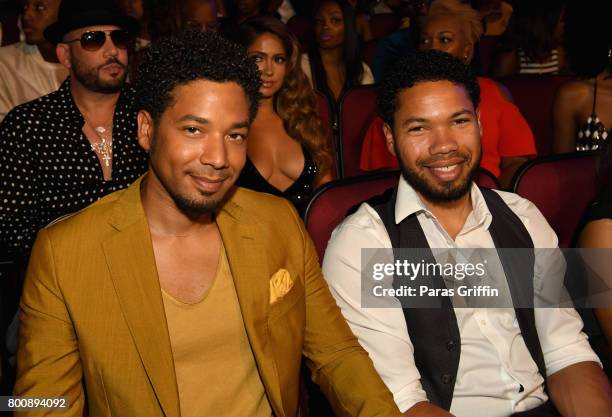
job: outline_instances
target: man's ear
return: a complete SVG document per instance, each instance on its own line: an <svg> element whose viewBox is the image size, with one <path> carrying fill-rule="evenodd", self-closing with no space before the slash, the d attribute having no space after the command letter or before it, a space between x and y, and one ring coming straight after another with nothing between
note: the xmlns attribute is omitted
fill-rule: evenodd
<svg viewBox="0 0 612 417"><path fill-rule="evenodd" d="M153 120L150 114L144 110L140 110L137 115L137 122L138 126L137 131L137 138L138 142L143 149L148 153L149 153L153 144L154 130L154 125Z"/></svg>
<svg viewBox="0 0 612 417"><path fill-rule="evenodd" d="M383 131L388 151L394 156L397 157L395 150L394 144L394 140L393 131L390 125L386 123L384 123L383 127Z"/></svg>
<svg viewBox="0 0 612 417"><path fill-rule="evenodd" d="M59 43L56 47L56 54L59 62L64 66L70 70L72 66L71 61L71 54L69 45L64 43Z"/></svg>

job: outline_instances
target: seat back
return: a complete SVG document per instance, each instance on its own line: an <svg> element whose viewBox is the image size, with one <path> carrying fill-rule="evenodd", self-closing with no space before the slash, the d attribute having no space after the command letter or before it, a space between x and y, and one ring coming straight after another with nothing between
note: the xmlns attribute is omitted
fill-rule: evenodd
<svg viewBox="0 0 612 417"><path fill-rule="evenodd" d="M597 191L597 177L596 170L597 152L577 152L536 158L521 167L517 172L512 182L511 189L516 193L534 203L557 234L560 247L570 247L581 219L588 205L595 199Z"/></svg>
<svg viewBox="0 0 612 417"><path fill-rule="evenodd" d="M304 219L308 231L313 241L320 260L322 260L327 244L335 227L346 217L350 209L357 206L370 198L383 193L389 188L396 187L399 179L399 171L383 171L331 182L322 187L313 197L307 207ZM497 181L492 174L484 170L479 170L474 181L482 187L498 189Z"/></svg>
<svg viewBox="0 0 612 417"><path fill-rule="evenodd" d="M339 134L340 138L338 146L340 170L342 178L365 174L359 167L362 143L366 132L371 123L377 114L376 105L376 100L377 94L376 87L372 85L366 85L353 88L346 92L341 99L339 111Z"/></svg>
<svg viewBox="0 0 612 417"><path fill-rule="evenodd" d="M370 27L372 39L378 39L382 38L395 31L399 28L400 20L395 14L391 13L385 13L381 14L376 14L370 17Z"/></svg>
<svg viewBox="0 0 612 417"><path fill-rule="evenodd" d="M301 50L304 53L308 51L312 45L314 41L314 30L312 20L306 16L302 16L294 15L287 21L286 25L288 30L296 37L300 44Z"/></svg>
<svg viewBox="0 0 612 417"><path fill-rule="evenodd" d="M543 156L550 155L552 151L553 134L552 133L552 110L555 93L558 87L563 83L569 80L570 76L558 75L550 75L548 76L531 76L508 78L501 80L501 83L506 86L512 95L514 101L531 128L534 134L538 155Z"/></svg>

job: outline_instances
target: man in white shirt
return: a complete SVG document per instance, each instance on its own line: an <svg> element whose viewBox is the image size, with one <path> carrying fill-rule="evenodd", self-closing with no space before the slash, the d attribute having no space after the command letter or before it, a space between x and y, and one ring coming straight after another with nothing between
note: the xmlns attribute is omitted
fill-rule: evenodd
<svg viewBox="0 0 612 417"><path fill-rule="evenodd" d="M464 65L450 55L437 51L423 51L401 61L382 83L379 95L379 105L389 149L400 161L402 174L396 194L381 203L364 204L334 231L323 260L323 272L344 315L360 342L369 353L379 373L391 391L400 410L408 416L485 416L489 417L612 416L612 397L610 384L582 331L582 322L574 309L451 308L426 309L396 308L362 308L361 265L368 265L363 248L413 247L418 248L557 248L558 242L554 232L534 205L514 194L481 190L472 181L481 153L478 112L479 90L475 79ZM556 251L543 251L537 253L528 272L533 271L532 292L550 272L541 268L552 263L542 254ZM498 251L510 294L517 284L511 269L524 266L507 263ZM449 297L440 297L442 303L449 302Z"/></svg>
<svg viewBox="0 0 612 417"><path fill-rule="evenodd" d="M68 74L67 68L60 64L55 52L55 45L44 39L43 32L49 25L57 20L60 0L25 0L22 13L22 25L26 40L0 48L0 122L13 107L57 90Z"/></svg>

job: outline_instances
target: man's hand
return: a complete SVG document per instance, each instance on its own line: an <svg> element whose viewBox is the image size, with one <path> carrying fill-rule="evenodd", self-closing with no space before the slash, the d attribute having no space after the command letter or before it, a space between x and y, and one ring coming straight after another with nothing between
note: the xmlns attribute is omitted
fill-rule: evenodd
<svg viewBox="0 0 612 417"><path fill-rule="evenodd" d="M441 408L433 404L424 401L416 404L402 414L407 417L453 417L453 415Z"/></svg>

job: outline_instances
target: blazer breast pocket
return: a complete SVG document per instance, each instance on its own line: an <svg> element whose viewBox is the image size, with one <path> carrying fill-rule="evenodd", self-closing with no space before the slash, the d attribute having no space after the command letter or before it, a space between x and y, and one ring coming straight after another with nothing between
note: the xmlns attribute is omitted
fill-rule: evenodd
<svg viewBox="0 0 612 417"><path fill-rule="evenodd" d="M269 306L269 320L284 316L287 313L301 301L305 297L304 289L299 276L297 276L290 290L285 294Z"/></svg>

